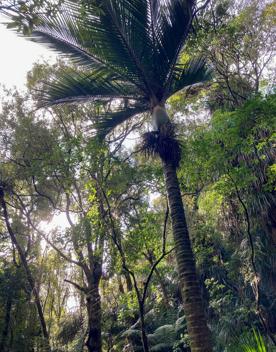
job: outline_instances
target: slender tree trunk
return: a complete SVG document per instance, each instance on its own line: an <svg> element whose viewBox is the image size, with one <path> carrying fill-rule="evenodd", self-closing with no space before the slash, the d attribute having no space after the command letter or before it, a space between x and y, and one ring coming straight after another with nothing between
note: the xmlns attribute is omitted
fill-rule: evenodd
<svg viewBox="0 0 276 352"><path fill-rule="evenodd" d="M208 352L212 351L212 346L210 332L206 321L200 289L196 273L195 261L192 249L187 225L185 217L184 209L177 176L176 171L176 167L170 162L163 161L163 165L171 217L174 240L176 248L176 257L184 309L187 322L188 333L190 338L192 352Z"/></svg>
<svg viewBox="0 0 276 352"><path fill-rule="evenodd" d="M11 316L12 302L12 298L10 295L7 299L6 306L6 311L3 330L2 335L0 346L0 351L4 352L7 351L6 346L7 341L9 332L10 320Z"/></svg>
<svg viewBox="0 0 276 352"><path fill-rule="evenodd" d="M148 338L146 332L145 326L144 307L144 302L139 302L140 319L141 323L141 337L142 341L143 349L144 352L148 352L150 351L149 349Z"/></svg>
<svg viewBox="0 0 276 352"><path fill-rule="evenodd" d="M86 344L89 352L102 352L101 329L101 320L102 316L101 305L101 300L99 292L99 284L93 284L89 286L89 292L87 295L87 301L88 323L88 327L89 329L88 334L88 338Z"/></svg>
<svg viewBox="0 0 276 352"><path fill-rule="evenodd" d="M37 310L44 339L46 345L45 347L47 351L50 350L49 337L46 324L40 299L38 291L35 285L35 281L34 280L31 272L29 268L27 260L24 252L17 240L16 236L14 233L10 223L9 216L6 204L4 197L4 191L0 186L0 205L3 211L3 214L6 226L11 239L17 250L19 255L26 274L27 279L32 291L34 298Z"/></svg>
<svg viewBox="0 0 276 352"><path fill-rule="evenodd" d="M125 271L123 274L125 277L127 288L127 292L131 292L133 288L133 287L132 283L131 278L128 272Z"/></svg>

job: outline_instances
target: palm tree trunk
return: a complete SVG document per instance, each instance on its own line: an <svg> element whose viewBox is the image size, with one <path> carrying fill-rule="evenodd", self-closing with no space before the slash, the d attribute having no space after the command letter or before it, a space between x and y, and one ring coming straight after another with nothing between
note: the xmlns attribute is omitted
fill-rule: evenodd
<svg viewBox="0 0 276 352"><path fill-rule="evenodd" d="M212 351L211 335L205 317L200 289L196 273L195 261L189 236L179 184L176 172L176 167L170 161L163 161L163 167L170 211L176 253L176 257L180 283L180 287L183 300L183 304L187 323L188 333L190 338L191 348L192 352L208 352Z"/></svg>

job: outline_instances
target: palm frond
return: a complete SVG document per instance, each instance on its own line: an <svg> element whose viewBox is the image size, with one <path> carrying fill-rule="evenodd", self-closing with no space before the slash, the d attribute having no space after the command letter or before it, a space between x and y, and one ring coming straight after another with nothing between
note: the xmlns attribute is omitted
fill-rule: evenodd
<svg viewBox="0 0 276 352"><path fill-rule="evenodd" d="M113 130L119 125L128 120L132 117L136 115L144 112L147 111L147 107L142 105L140 106L132 107L128 107L120 109L115 112L111 112L103 114L100 116L98 116L95 125L94 125L97 131L97 135L98 135L100 139L104 139L106 135L110 133Z"/></svg>
<svg viewBox="0 0 276 352"><path fill-rule="evenodd" d="M104 68L92 71L91 73L79 72L72 70L64 71L58 74L52 82L45 83L40 102L40 106L48 106L66 103L72 103L96 100L107 100L119 98L140 99L139 91L137 91L136 87L127 82L120 81L116 74L107 74Z"/></svg>
<svg viewBox="0 0 276 352"><path fill-rule="evenodd" d="M161 54L162 66L166 73L166 78L165 85L170 86L173 78L174 68L179 58L179 56L191 28L194 12L196 1L192 0L173 0L171 1L164 1L165 5L158 21L158 42L159 40L158 50Z"/></svg>
<svg viewBox="0 0 276 352"><path fill-rule="evenodd" d="M206 61L203 58L191 59L188 63L182 65L178 65L174 67L173 73L173 77L171 85L169 88L168 95L169 96L183 89L183 88L191 86L198 83L203 83L211 79L212 75L212 71L210 67L206 65Z"/></svg>
<svg viewBox="0 0 276 352"><path fill-rule="evenodd" d="M32 33L32 40L48 44L52 48L64 54L87 68L103 66L111 72L116 72L122 79L127 80L138 87L146 95L162 95L161 91L164 85L169 85L173 78L174 73L173 69L190 29L195 1L187 0L109 0L90 2L83 5L67 0L64 4L59 14L54 18L40 17L40 26Z"/></svg>
<svg viewBox="0 0 276 352"><path fill-rule="evenodd" d="M230 346L230 351L237 351L237 350L245 352L267 352L269 348L269 347L265 341L261 334L258 330L253 329L253 330L254 331L245 333L240 336L235 338L235 340L234 344Z"/></svg>
<svg viewBox="0 0 276 352"><path fill-rule="evenodd" d="M145 91L149 91L149 79L140 58L151 56L152 49L150 40L147 35L144 26L146 20L145 1L143 0L130 1L126 0L118 0L110 1L106 0L99 4L93 3L83 7L71 1L66 1L57 17L53 19L49 19L44 16L40 16L40 25L33 33L32 40L48 44L52 48L63 53L82 65L88 66L97 64L102 65L111 71L115 72L135 84L141 89Z"/></svg>
<svg viewBox="0 0 276 352"><path fill-rule="evenodd" d="M113 56L111 59L113 63L116 59L118 67L122 67L129 70L129 74L136 78L143 90L148 93L152 90L151 85L153 80L157 78L150 75L153 52L154 52L151 39L146 24L146 9L147 1L143 0L135 0L137 1L128 0L104 1L103 12L101 16L101 22L106 30L109 47L112 49L112 53L116 53L117 59Z"/></svg>
<svg viewBox="0 0 276 352"><path fill-rule="evenodd" d="M48 18L47 16L43 15L38 16L39 18L39 24L30 35L30 40L44 44L55 51L62 54L66 57L68 57L77 64L83 65L88 68L97 65L105 65L105 61L93 54L89 47L89 43L91 40L89 33L83 26L80 20L80 7L75 3L68 1L66 1L61 7L59 11L55 17Z"/></svg>

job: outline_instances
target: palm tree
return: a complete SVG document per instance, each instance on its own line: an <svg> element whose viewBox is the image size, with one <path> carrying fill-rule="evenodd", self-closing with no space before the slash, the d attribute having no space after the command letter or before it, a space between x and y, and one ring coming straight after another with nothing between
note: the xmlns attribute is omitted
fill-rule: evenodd
<svg viewBox="0 0 276 352"><path fill-rule="evenodd" d="M144 143L149 152L157 153L162 160L170 209L179 277L192 352L207 352L212 350L210 334L206 321L196 272L194 256L192 250L176 171L180 160L180 148L175 136L174 128L166 111L165 103L171 95L188 86L209 80L210 72L201 58L195 59L185 64L180 64L179 58L188 35L196 12L196 0L91 0L81 4L67 0L56 18L40 17L40 24L32 33L33 40L44 43L72 59L79 68L73 70L59 73L46 87L40 105L49 106L59 104L92 101L123 100L124 104L115 111L99 116L96 125L99 134L104 137L118 125L140 113L150 111L156 130L145 135Z"/></svg>

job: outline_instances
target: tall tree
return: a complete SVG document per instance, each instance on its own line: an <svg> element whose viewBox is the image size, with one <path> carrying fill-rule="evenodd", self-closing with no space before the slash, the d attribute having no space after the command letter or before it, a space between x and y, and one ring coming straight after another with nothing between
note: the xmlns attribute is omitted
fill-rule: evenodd
<svg viewBox="0 0 276 352"><path fill-rule="evenodd" d="M166 184L176 250L177 263L184 307L186 315L192 351L212 351L211 340L205 317L187 225L176 171L180 160L180 148L175 136L174 128L166 110L165 103L172 94L186 87L206 81L211 76L202 58L197 58L183 64L178 60L191 28L192 22L197 13L202 7L198 8L195 0L169 0L165 1L137 0L106 0L100 1L96 0L88 3L78 4L68 1L55 19L49 19L45 16L40 16L40 25L32 32L32 38L39 42L46 43L74 60L82 69L67 71L59 74L47 86L41 98L41 106L49 106L65 103L76 103L94 100L104 101L115 100L113 112L100 116L96 122L98 134L104 137L117 126L140 113L150 111L155 129L153 132L146 134L144 144L148 151L158 154L162 160Z"/></svg>
<svg viewBox="0 0 276 352"><path fill-rule="evenodd" d="M42 333L45 340L46 350L50 350L49 341L49 337L46 324L45 318L43 312L41 301L37 287L31 271L26 257L26 253L21 246L13 229L11 223L10 215L9 214L7 204L5 197L5 193L6 189L5 189L3 184L1 182L0 187L0 198L1 214L3 214L3 219L6 226L7 231L10 237L12 242L16 249L18 253L26 274L27 280L31 288L36 306L38 314L40 321Z"/></svg>

